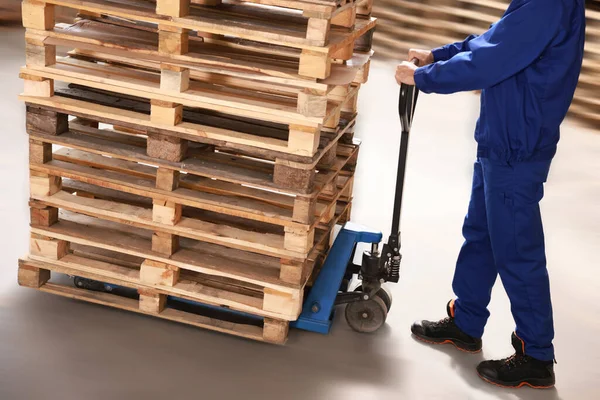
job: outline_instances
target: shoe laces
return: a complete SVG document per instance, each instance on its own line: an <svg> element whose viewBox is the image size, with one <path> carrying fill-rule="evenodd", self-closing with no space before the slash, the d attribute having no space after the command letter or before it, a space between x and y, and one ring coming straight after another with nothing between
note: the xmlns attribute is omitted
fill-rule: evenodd
<svg viewBox="0 0 600 400"><path fill-rule="evenodd" d="M448 317L445 318L440 320L434 323L435 326L439 328L447 327L448 326L453 324L454 318Z"/></svg>
<svg viewBox="0 0 600 400"><path fill-rule="evenodd" d="M526 355L516 353L511 356L502 360L502 363L506 368L510 370L527 363L530 361L531 357Z"/></svg>

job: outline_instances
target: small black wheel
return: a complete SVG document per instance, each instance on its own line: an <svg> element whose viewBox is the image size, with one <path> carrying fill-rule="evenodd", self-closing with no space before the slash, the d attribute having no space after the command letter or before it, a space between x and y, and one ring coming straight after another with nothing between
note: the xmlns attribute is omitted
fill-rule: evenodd
<svg viewBox="0 0 600 400"><path fill-rule="evenodd" d="M384 325L387 317L387 306L381 298L377 296L369 300L354 302L347 304L345 311L345 315L348 325L354 330L361 333L372 333L376 331Z"/></svg>
<svg viewBox="0 0 600 400"><path fill-rule="evenodd" d="M388 312L389 312L393 303L393 298L391 293L389 289L386 285L382 285L381 289L376 293L376 296L380 297L382 299L386 306ZM358 292L363 290L362 285L359 285L354 291Z"/></svg>

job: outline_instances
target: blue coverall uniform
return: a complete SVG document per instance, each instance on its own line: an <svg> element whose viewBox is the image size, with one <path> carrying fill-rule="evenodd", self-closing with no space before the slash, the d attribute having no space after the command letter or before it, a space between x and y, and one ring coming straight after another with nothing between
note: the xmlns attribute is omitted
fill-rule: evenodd
<svg viewBox="0 0 600 400"><path fill-rule="evenodd" d="M457 297L454 307L455 322L460 329L474 337L481 338L489 315L487 308L498 273L511 301L511 308L516 324L516 333L525 343L525 353L539 360L551 360L555 357L552 342L554 335L551 300L539 203L543 196L543 188L559 139L559 127L571 103L581 69L585 34L584 0L513 0L501 20L480 36L471 36L463 41L432 50L435 63L416 69L414 77L416 85L422 92L444 94L481 89L481 110L475 133L478 146L470 203L463 227L464 242L457 261L453 289Z"/></svg>

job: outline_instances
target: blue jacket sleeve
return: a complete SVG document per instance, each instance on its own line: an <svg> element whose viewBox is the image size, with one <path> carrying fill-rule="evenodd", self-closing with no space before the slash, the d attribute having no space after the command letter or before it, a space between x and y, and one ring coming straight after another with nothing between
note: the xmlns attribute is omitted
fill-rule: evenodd
<svg viewBox="0 0 600 400"><path fill-rule="evenodd" d="M488 88L514 75L528 66L539 57L558 32L561 18L564 10L560 0L525 0L513 10L509 9L502 19L482 35L469 41L467 51L459 52L447 61L442 61L417 69L415 76L415 84L422 92L444 94Z"/></svg>
<svg viewBox="0 0 600 400"><path fill-rule="evenodd" d="M479 35L469 35L464 41L452 43L447 45L436 48L432 50L433 57L435 62L441 61L445 61L451 58L457 54L461 52L468 51L469 49L468 45L471 40L475 39Z"/></svg>

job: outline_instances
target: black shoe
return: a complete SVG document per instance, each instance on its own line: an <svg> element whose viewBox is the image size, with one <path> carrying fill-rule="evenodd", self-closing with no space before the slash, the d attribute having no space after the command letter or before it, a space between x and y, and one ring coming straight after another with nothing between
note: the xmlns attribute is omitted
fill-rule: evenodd
<svg viewBox="0 0 600 400"><path fill-rule="evenodd" d="M471 337L458 328L454 321L453 300L447 304L448 317L439 321L434 322L425 320L416 322L412 325L411 330L415 337L425 342L432 344L451 344L460 350L467 352L474 353L480 352L482 348L482 339Z"/></svg>
<svg viewBox="0 0 600 400"><path fill-rule="evenodd" d="M516 352L513 356L505 359L492 361L485 361L479 364L477 368L477 372L481 378L488 382L498 386L510 388L518 388L524 386L529 386L533 388L551 388L555 385L554 361L542 361L524 354L524 342L513 332L511 339Z"/></svg>

